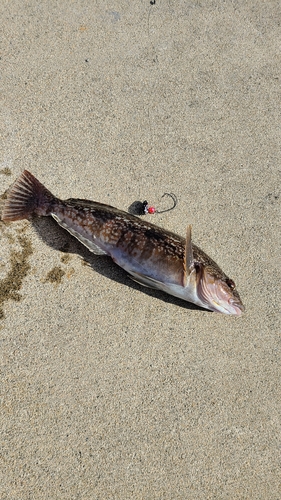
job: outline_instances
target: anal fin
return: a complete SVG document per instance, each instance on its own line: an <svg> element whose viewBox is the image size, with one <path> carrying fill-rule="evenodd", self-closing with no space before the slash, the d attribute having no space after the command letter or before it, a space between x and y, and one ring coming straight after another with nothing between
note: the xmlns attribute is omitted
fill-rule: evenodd
<svg viewBox="0 0 281 500"><path fill-rule="evenodd" d="M78 232L74 229L70 227L57 216L56 214L52 213L52 217L56 220L56 222L78 240L92 252L97 255L107 255L107 253L98 246L91 240L85 237Z"/></svg>

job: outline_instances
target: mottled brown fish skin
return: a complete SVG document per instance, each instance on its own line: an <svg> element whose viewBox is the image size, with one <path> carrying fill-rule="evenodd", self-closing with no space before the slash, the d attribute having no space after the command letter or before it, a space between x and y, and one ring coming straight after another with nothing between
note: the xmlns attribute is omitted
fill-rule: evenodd
<svg viewBox="0 0 281 500"><path fill-rule="evenodd" d="M132 263L138 262L138 270L149 269L156 280L164 273L167 279L181 283L182 282L184 251L184 239L175 234L154 225L126 212L104 204L81 199L70 199L62 202L58 200L52 210L63 223L77 231L84 237L92 239L116 261L123 258Z"/></svg>
<svg viewBox="0 0 281 500"><path fill-rule="evenodd" d="M183 260L184 256L185 239L177 234L160 227L109 205L86 200L74 199L70 199L63 202L66 207L66 212L69 210L74 224L78 223L89 226L93 233L100 237L104 242L121 247L130 254L134 254L136 248L141 251L141 256L145 258L150 257L152 253L160 251L174 260ZM226 278L227 276L215 262L201 249L192 243L194 259L205 266L210 267L216 272L216 276L220 278ZM83 219L83 210L86 216L86 221L82 222ZM76 214L80 215L76 219ZM75 209L71 212L72 207Z"/></svg>

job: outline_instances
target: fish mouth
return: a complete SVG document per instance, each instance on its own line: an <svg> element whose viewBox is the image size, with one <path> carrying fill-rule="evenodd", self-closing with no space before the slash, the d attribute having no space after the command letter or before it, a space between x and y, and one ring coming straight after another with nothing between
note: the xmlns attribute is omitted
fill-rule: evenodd
<svg viewBox="0 0 281 500"><path fill-rule="evenodd" d="M221 303L219 303L214 300L212 300L213 306L213 311L215 312L219 312L230 315L240 316L245 312L245 308L241 302L236 301L232 299L231 299L226 303L219 302Z"/></svg>

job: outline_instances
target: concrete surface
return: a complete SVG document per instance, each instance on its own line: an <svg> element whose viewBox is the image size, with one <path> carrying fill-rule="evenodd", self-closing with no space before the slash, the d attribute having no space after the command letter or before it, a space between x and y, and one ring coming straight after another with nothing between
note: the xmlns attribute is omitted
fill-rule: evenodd
<svg viewBox="0 0 281 500"><path fill-rule="evenodd" d="M182 235L192 222L194 239L235 281L247 310L241 319L206 312L157 292L147 290L135 284L107 258L93 256L48 219L0 225L1 384L1 459L0 496L1 500L190 499L280 499L280 201L281 7L279 1L155 1L69 1L1 0L0 103L0 190L2 194L26 167L59 197L89 198L127 209L134 201L147 199L161 209L169 202L161 197L164 192L174 192L179 200L175 210L147 218Z"/></svg>

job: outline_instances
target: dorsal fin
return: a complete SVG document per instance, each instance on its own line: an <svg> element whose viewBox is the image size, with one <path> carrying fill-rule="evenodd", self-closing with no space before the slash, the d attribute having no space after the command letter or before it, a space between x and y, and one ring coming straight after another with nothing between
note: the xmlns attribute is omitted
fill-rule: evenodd
<svg viewBox="0 0 281 500"><path fill-rule="evenodd" d="M192 240L191 233L192 227L190 224L187 228L186 235L185 249L184 253L183 270L183 287L187 286L187 278L189 275L191 271L191 267L193 262L193 257Z"/></svg>

